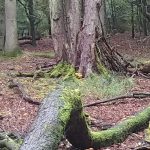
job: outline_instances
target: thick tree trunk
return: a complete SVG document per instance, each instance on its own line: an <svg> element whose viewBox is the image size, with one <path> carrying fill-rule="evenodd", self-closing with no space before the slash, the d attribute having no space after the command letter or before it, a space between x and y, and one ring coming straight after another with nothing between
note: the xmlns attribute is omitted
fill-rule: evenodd
<svg viewBox="0 0 150 150"><path fill-rule="evenodd" d="M115 53L108 45L105 41L99 39L104 38L104 9L104 4L103 0L76 0L78 1L70 0L64 0L60 1L56 0L49 0L50 4L52 35L54 45L54 49L58 60L66 61L75 67L77 71L83 75L81 76L87 76L93 72L102 69L96 69L101 66L101 68L105 67L115 71L122 71L122 72L126 71L126 63L122 64L119 62L120 60L116 57L121 57ZM100 40L103 44L99 45ZM109 67L113 65L112 69ZM97 53L97 49L99 49L98 51ZM105 58L102 56L106 56ZM119 65L121 64L121 68ZM107 52L107 57L106 55Z"/></svg>
<svg viewBox="0 0 150 150"><path fill-rule="evenodd" d="M101 8L101 0L86 0L84 6L84 11L83 26L83 30L82 30L78 39L78 51L82 52L81 53L81 57L80 61L79 72L85 76L90 74L91 72L92 74L92 67L94 66L95 56L95 52L96 28L101 32L102 35L102 31L99 17L100 15L99 13Z"/></svg>
<svg viewBox="0 0 150 150"><path fill-rule="evenodd" d="M5 16L6 28L6 32L5 47L5 51L10 52L12 52L18 49L17 33L17 29L16 16L16 0L5 0Z"/></svg>
<svg viewBox="0 0 150 150"><path fill-rule="evenodd" d="M67 61L74 65L75 65L76 57L76 52L77 38L81 25L81 1L79 0L73 1L75 0L61 0L63 1L57 0L49 0L51 24L51 29L54 46L54 51L55 49L56 56L58 59L62 59Z"/></svg>

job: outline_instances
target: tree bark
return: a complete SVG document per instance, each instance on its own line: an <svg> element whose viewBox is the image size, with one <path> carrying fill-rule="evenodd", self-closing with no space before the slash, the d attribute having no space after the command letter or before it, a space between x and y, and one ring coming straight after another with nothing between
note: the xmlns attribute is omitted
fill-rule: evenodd
<svg viewBox="0 0 150 150"><path fill-rule="evenodd" d="M90 75L94 71L101 70L96 68L100 67L99 66L108 68L114 71L122 71L122 72L126 71L126 63L122 64L118 61L120 60L116 57L121 57L114 52L113 51L107 43L105 47L105 43L104 40L99 40L102 38L104 39L104 9L104 4L103 0L76 0L78 1L70 0L64 0L60 1L56 0L49 0L50 6L50 11L52 31L52 37L54 45L54 49L58 60L66 61L76 68L76 69L83 77ZM104 44L100 44L96 41L104 42ZM106 58L102 58L107 54L104 53L108 53ZM100 50L97 53L97 47ZM114 66L111 69L110 66ZM96 54L99 53L99 55ZM121 68L120 65L121 64Z"/></svg>
<svg viewBox="0 0 150 150"><path fill-rule="evenodd" d="M75 0L77 1L71 0L61 0L63 1L57 0L49 0L50 11L51 25L51 29L54 46L55 53L57 58L60 59L66 60L67 61L74 65L75 65L76 57L76 46L78 33L80 29L81 25L80 16L81 18L81 4L80 0Z"/></svg>
<svg viewBox="0 0 150 150"><path fill-rule="evenodd" d="M34 0L28 0L28 6L29 14L28 18L30 23L30 33L32 37L32 45L35 46L36 46L36 40L35 27L35 21L34 10L33 6L34 8L33 4L34 6L33 1Z"/></svg>
<svg viewBox="0 0 150 150"><path fill-rule="evenodd" d="M16 16L16 0L5 0L5 16L6 28L6 32L5 47L5 51L8 52L12 52L18 49L17 33L17 29Z"/></svg>
<svg viewBox="0 0 150 150"><path fill-rule="evenodd" d="M1 3L0 8L0 50L3 50L4 49L4 45L5 33L5 4L4 0L0 0L0 5Z"/></svg>
<svg viewBox="0 0 150 150"><path fill-rule="evenodd" d="M29 133L26 137L23 144L20 149L21 150L53 150L57 149L59 143L62 137L64 132L64 128L65 124L62 123L60 119L60 109L62 109L64 104L63 105L63 101L60 98L61 92L60 90L56 90L45 99L39 111L39 113ZM67 114L68 116L69 118L69 114ZM67 120L66 121L67 123Z"/></svg>
<svg viewBox="0 0 150 150"><path fill-rule="evenodd" d="M79 68L79 72L84 75L82 76L87 76L92 73L92 67L94 66L95 56L95 48L96 32L96 28L99 28L100 34L102 34L102 30L100 24L99 15L98 9L100 10L102 8L96 8L101 6L101 0L86 0L84 6L84 14L82 32L81 30L80 35L78 39L78 51L82 52L81 53L80 63ZM100 6L98 6L99 4Z"/></svg>

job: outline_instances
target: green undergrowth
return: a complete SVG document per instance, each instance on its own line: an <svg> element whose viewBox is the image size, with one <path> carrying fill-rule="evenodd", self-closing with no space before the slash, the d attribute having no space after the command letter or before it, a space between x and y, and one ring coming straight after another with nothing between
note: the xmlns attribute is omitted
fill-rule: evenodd
<svg viewBox="0 0 150 150"><path fill-rule="evenodd" d="M6 59L11 58L15 58L22 55L22 51L19 49L17 49L11 52L1 51L0 52L0 59Z"/></svg>
<svg viewBox="0 0 150 150"><path fill-rule="evenodd" d="M56 80L52 79L44 78L40 78L36 80L34 80L31 78L18 78L18 80L24 87L25 92L29 95L34 99L37 100L41 100L45 98L45 96L56 88L57 84Z"/></svg>
<svg viewBox="0 0 150 150"><path fill-rule="evenodd" d="M83 96L93 96L96 98L108 98L116 96L127 93L133 86L134 84L133 78L130 78L122 76L109 75L109 78L101 75L94 74L86 78L82 79L76 79L65 81L62 83L67 87L68 91L70 89L74 89L78 88L81 92Z"/></svg>
<svg viewBox="0 0 150 150"><path fill-rule="evenodd" d="M61 63L59 63L59 64L55 66L49 74L51 78L56 78L60 77L64 80L71 79L75 77L75 71L74 67L73 67L69 64L68 64L65 62Z"/></svg>

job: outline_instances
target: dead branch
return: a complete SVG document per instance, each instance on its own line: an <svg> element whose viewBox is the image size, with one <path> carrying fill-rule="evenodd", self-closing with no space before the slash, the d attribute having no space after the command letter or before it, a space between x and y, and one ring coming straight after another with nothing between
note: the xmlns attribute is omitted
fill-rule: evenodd
<svg viewBox="0 0 150 150"><path fill-rule="evenodd" d="M106 103L112 102L116 101L115 102L118 100L121 100L129 98L134 98L141 99L145 98L150 97L150 93L132 93L134 94L120 96L118 97L113 98L105 100L97 101L97 102L85 105L82 107L88 107L95 106Z"/></svg>
<svg viewBox="0 0 150 150"><path fill-rule="evenodd" d="M17 88L17 90L19 93L20 97L26 101L26 102L37 105L40 105L41 103L32 99L24 90L23 85L17 81L12 80L8 81L10 82L9 87L10 88Z"/></svg>

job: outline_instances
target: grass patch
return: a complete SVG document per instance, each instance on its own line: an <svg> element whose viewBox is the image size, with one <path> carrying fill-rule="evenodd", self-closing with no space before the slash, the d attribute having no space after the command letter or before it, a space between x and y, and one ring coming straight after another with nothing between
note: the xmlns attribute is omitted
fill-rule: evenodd
<svg viewBox="0 0 150 150"><path fill-rule="evenodd" d="M21 50L20 49L16 49L16 50L9 52L4 51L0 51L0 59L14 58L15 58L23 54Z"/></svg>
<svg viewBox="0 0 150 150"><path fill-rule="evenodd" d="M87 78L79 80L80 79L76 79L73 81L68 81L64 82L65 86L69 89L79 89L81 92L83 97L84 96L89 96L89 95L96 98L109 98L123 94L127 93L133 86L134 82L132 78L129 78L121 76L116 76L112 75L108 78L106 78L106 77L94 74L94 75L91 76Z"/></svg>

